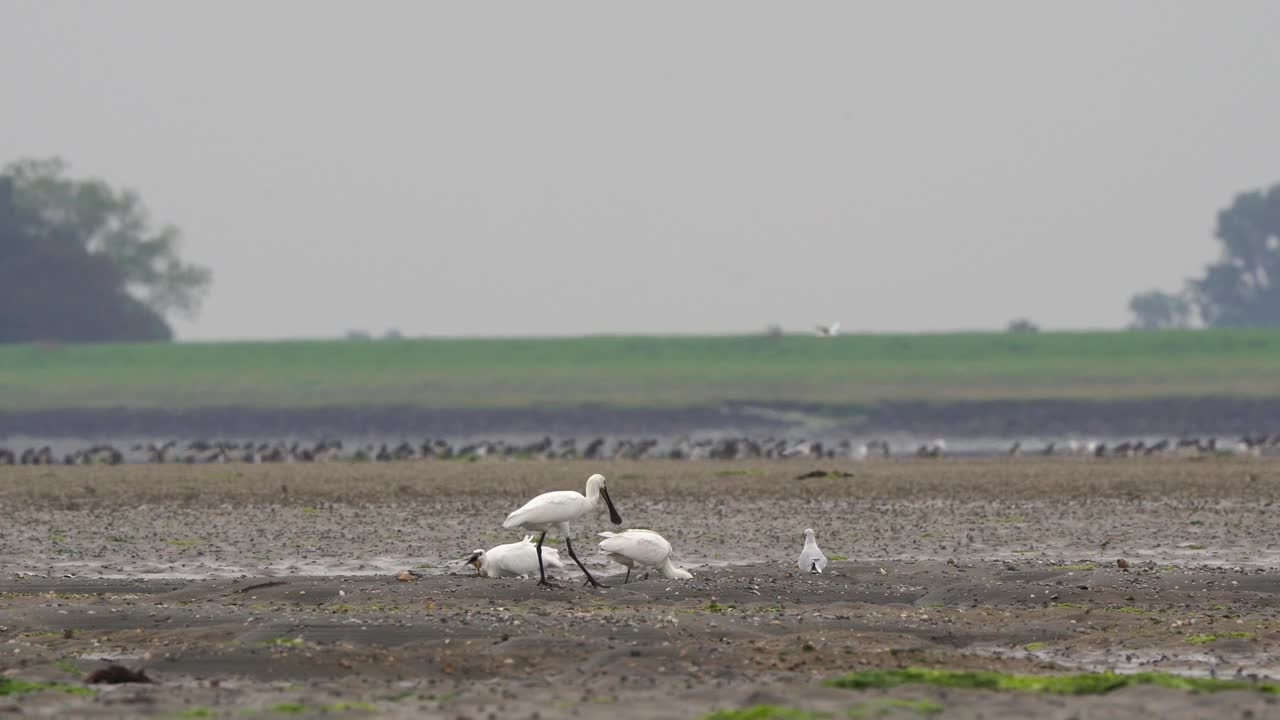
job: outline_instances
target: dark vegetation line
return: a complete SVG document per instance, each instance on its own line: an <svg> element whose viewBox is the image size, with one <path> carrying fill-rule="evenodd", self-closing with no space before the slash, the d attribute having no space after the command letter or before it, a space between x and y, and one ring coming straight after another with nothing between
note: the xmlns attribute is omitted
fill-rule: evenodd
<svg viewBox="0 0 1280 720"><path fill-rule="evenodd" d="M874 406L801 404L733 403L710 407L636 408L600 406L503 408L430 408L407 406L322 407L306 408L216 407L183 409L115 408L0 410L0 439L17 436L85 439L131 437L164 438L275 438L383 437L390 438L524 435L583 436L624 436L722 433L764 437L771 435L816 435L806 424L818 421L825 429L819 435L867 438L896 432L945 437L1069 438L1140 436L1240 435L1265 433L1280 427L1280 398L1166 398L1105 401L1039 400L1010 401L886 402Z"/></svg>

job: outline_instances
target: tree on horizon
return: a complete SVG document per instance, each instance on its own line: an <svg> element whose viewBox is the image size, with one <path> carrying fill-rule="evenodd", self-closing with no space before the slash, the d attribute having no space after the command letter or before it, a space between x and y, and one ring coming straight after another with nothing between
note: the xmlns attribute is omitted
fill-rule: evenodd
<svg viewBox="0 0 1280 720"><path fill-rule="evenodd" d="M169 340L174 336L165 316L172 314L194 316L212 279L208 269L182 262L177 253L179 233L175 226L153 227L147 211L136 192L115 190L99 179L77 180L66 177L66 164L57 159L23 159L6 166L0 177L0 342L62 341L71 342Z"/></svg>
<svg viewBox="0 0 1280 720"><path fill-rule="evenodd" d="M1130 301L1130 309L1134 316L1133 327L1147 329L1192 326L1192 310L1207 327L1280 327L1280 183L1267 189L1244 192L1237 195L1231 206L1219 212L1215 235L1222 247L1219 261L1207 266L1202 277L1187 280L1182 291L1174 293L1152 290L1137 294Z"/></svg>

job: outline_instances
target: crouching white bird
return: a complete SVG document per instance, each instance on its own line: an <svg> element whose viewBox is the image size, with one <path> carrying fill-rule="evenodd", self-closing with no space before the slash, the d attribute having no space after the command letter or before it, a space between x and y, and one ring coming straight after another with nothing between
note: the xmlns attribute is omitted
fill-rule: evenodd
<svg viewBox="0 0 1280 720"><path fill-rule="evenodd" d="M611 500L606 487L605 476L594 473L586 482L585 495L572 491L557 491L545 493L537 496L509 515L503 523L504 528L519 528L540 533L537 544L540 578L540 584L551 585L546 578L541 551L547 532L554 530L564 539L570 556L586 576L588 582L595 587L603 587L592 576L575 554L572 544L569 524L590 512L600 512L607 507L612 524L620 525L622 521Z"/></svg>
<svg viewBox="0 0 1280 720"><path fill-rule="evenodd" d="M531 535L523 537L523 541L495 546L487 551L478 548L466 562L476 568L477 574L493 578L529 576L540 567ZM544 547L541 551L543 565L553 569L564 569L557 549Z"/></svg>
<svg viewBox="0 0 1280 720"><path fill-rule="evenodd" d="M629 576L633 568L638 567L656 569L666 577L672 579L689 579L693 576L687 571L675 567L670 560L671 544L655 531L640 529L629 529L621 533L603 532L598 534L606 539L599 543L599 549L614 561L627 567L627 574L623 584L629 583Z"/></svg>
<svg viewBox="0 0 1280 720"><path fill-rule="evenodd" d="M813 528L804 530L805 539L804 546L797 562L799 569L817 574L821 574L829 562L817 545Z"/></svg>

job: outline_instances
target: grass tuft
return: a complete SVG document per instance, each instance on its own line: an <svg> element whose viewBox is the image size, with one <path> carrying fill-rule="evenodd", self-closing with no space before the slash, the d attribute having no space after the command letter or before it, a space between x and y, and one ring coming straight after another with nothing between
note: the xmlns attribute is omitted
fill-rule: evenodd
<svg viewBox="0 0 1280 720"><path fill-rule="evenodd" d="M1244 680L1186 677L1162 672L1145 672L1129 674L1105 672L1052 675L1009 674L990 671L969 671L913 667L903 669L858 671L827 681L828 685L849 689L890 688L905 684L925 684L943 687L1078 695L1103 694L1122 687L1137 685L1153 685L1196 692L1214 692L1230 690L1252 690L1272 694L1280 694L1280 684L1265 682L1256 683Z"/></svg>

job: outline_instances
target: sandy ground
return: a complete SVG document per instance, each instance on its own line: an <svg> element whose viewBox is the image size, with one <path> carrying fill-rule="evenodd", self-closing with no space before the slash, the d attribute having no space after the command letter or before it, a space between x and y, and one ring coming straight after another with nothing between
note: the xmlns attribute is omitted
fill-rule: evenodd
<svg viewBox="0 0 1280 720"><path fill-rule="evenodd" d="M1031 672L1158 669L1196 675L1280 677L1280 543L1272 514L1280 488L1280 464L1270 458L1198 460L915 460L817 465L854 476L797 480L797 463L642 463L430 462L387 465L0 467L0 670L14 678L74 683L109 659L145 669L155 684L103 687L86 696L49 691L0 698L0 709L45 716L230 716L248 712L407 717L697 717L714 709L768 703L868 717L914 714L893 699L929 699L956 717L1231 717L1280 715L1280 698L1247 691L1199 695L1157 688L1130 688L1099 697L1060 697L913 686L852 692L820 684L850 670L918 665ZM524 580L481 580L460 562L471 550L519 539L500 525L505 514L539 491L577 488L595 471L604 472L625 525L663 531L693 581L650 580L621 585L622 569L594 553L594 534L608 526L602 515L575 529L576 549L611 588L587 589L574 569L555 590ZM822 577L800 573L794 565L804 527L813 527L833 564ZM409 567L423 577L400 583L393 573Z"/></svg>

